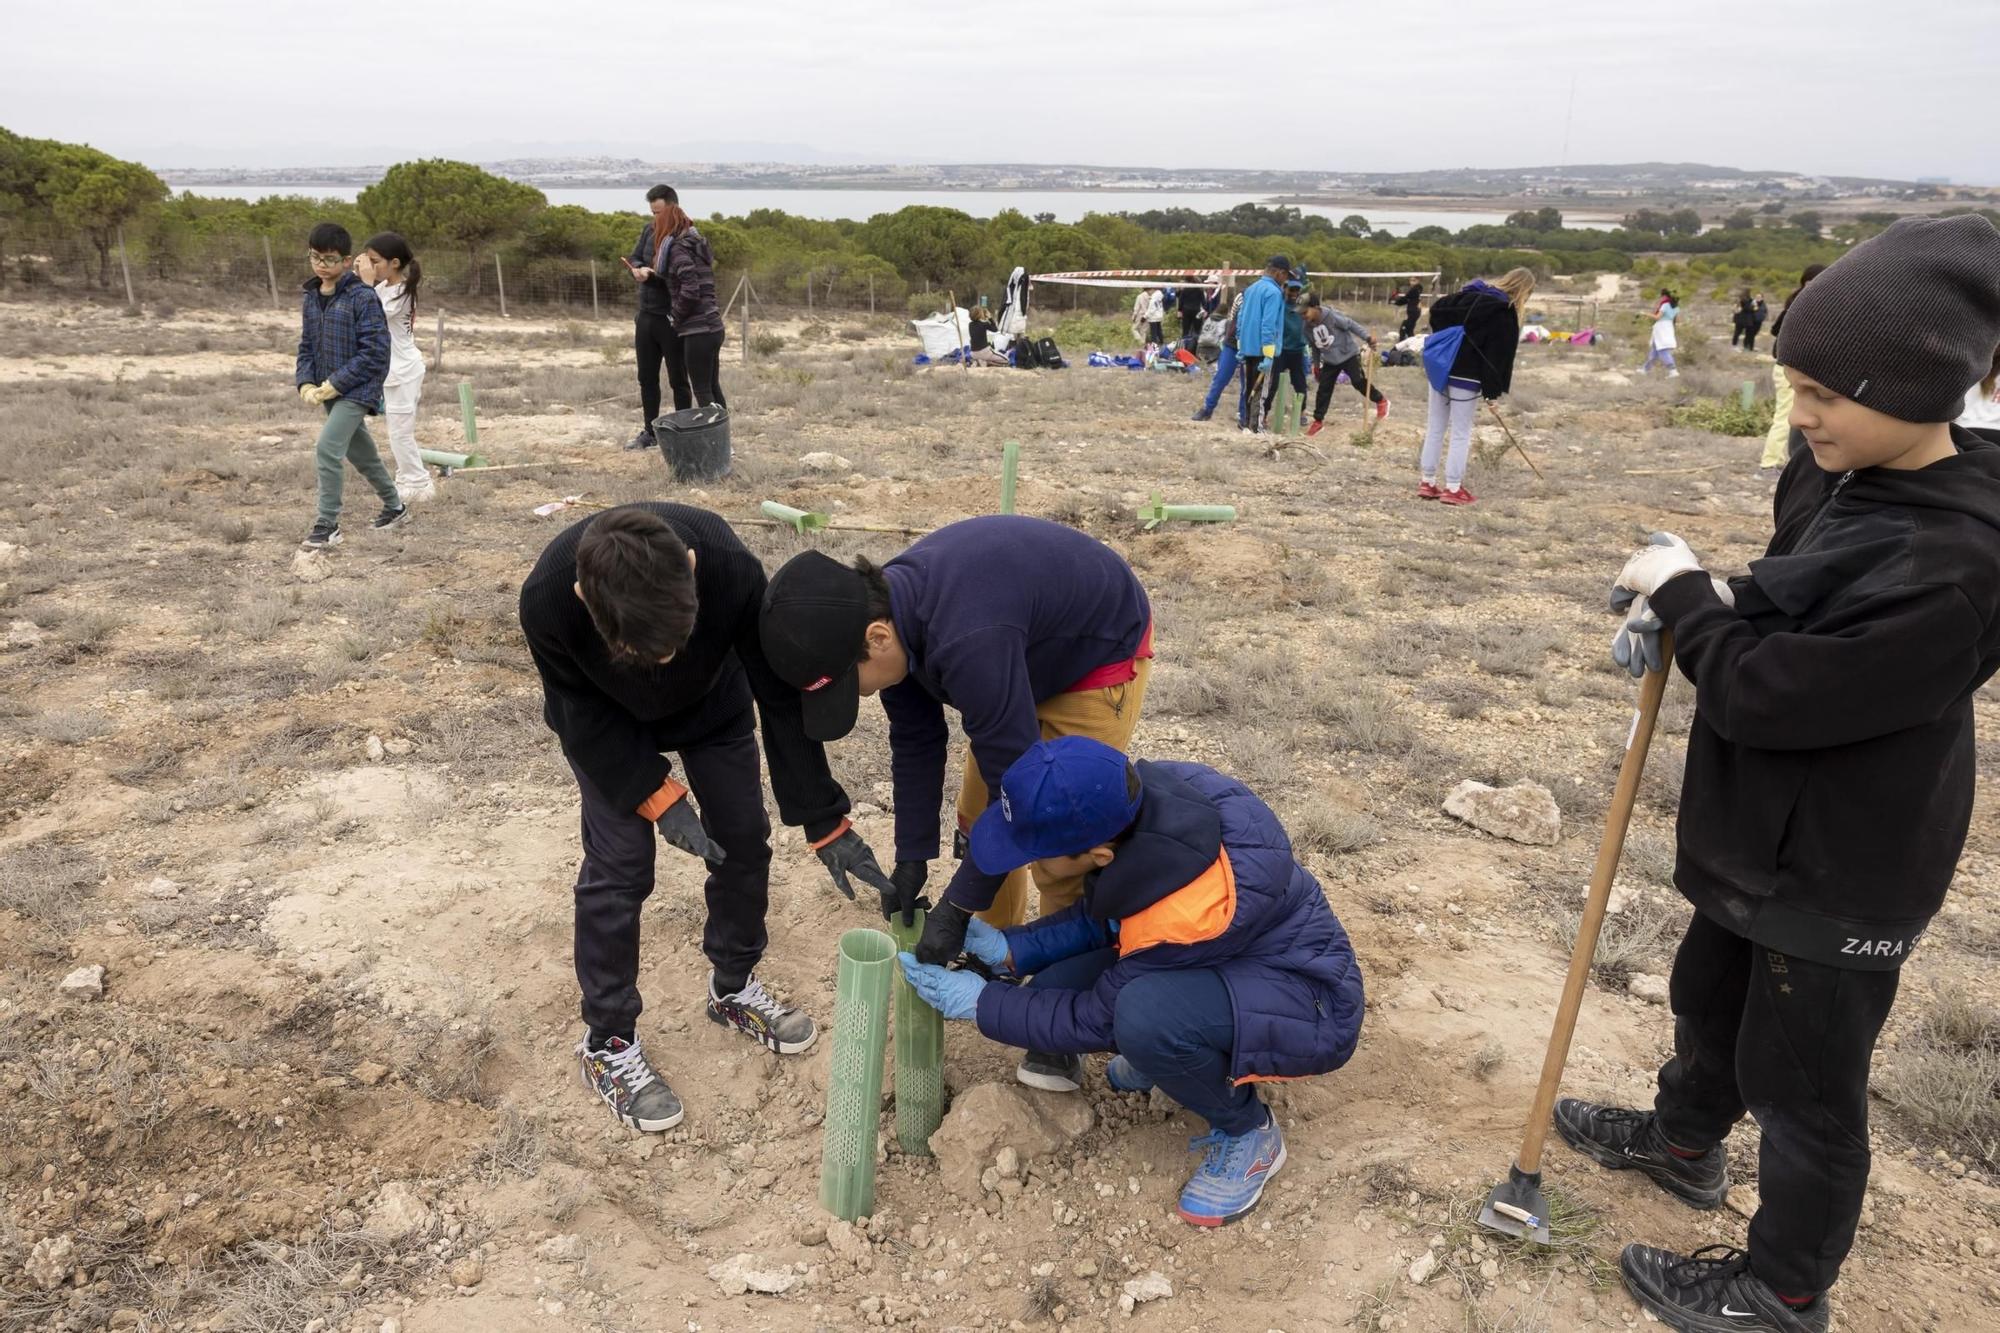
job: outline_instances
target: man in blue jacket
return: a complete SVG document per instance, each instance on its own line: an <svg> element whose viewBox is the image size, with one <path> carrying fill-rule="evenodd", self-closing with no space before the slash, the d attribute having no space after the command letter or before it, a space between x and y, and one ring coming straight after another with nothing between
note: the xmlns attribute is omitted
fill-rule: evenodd
<svg viewBox="0 0 2000 1333"><path fill-rule="evenodd" d="M1269 371L1282 346L1286 302L1284 284L1293 279L1292 261L1285 255L1270 257L1264 274L1247 289L1237 319L1237 350L1242 375L1239 419L1250 433L1260 432L1260 390L1263 374Z"/></svg>
<svg viewBox="0 0 2000 1333"><path fill-rule="evenodd" d="M295 386L303 403L324 408L325 420L316 446L318 502L315 521L301 547L322 551L340 543L344 463L352 462L384 503L371 528L395 528L409 515L366 425L366 417L382 412L384 381L389 368L390 337L382 306L373 289L351 271L351 235L338 224L322 222L308 236L309 262L315 274L302 285L302 320L295 367Z"/></svg>
<svg viewBox="0 0 2000 1333"><path fill-rule="evenodd" d="M969 851L981 870L997 874L1029 862L1058 874L1084 873L1084 900L1060 914L1004 931L973 921L966 948L997 975L1030 976L1020 988L899 956L903 971L920 994L949 1019L975 1018L981 1033L1006 1044L1058 1052L1116 1051L1105 1077L1120 1092L1160 1090L1208 1122L1211 1132L1190 1143L1205 1156L1179 1196L1179 1214L1193 1225L1220 1226L1248 1214L1285 1158L1283 1137L1253 1084L1328 1072L1343 1065L1354 1051L1363 1012L1362 979L1349 942L1316 880L1295 860L1287 834L1270 808L1236 780L1196 763L1138 761L1085 736L1036 743L1003 777L1000 800L973 826Z"/></svg>

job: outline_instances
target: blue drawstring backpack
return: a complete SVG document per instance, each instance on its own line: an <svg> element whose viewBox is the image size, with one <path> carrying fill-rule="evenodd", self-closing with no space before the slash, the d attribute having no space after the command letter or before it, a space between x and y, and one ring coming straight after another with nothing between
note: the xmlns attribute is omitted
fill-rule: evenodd
<svg viewBox="0 0 2000 1333"><path fill-rule="evenodd" d="M1431 334L1426 338L1422 351L1422 360L1426 379L1436 392L1445 393L1451 370L1463 341L1465 333L1465 325L1459 324Z"/></svg>

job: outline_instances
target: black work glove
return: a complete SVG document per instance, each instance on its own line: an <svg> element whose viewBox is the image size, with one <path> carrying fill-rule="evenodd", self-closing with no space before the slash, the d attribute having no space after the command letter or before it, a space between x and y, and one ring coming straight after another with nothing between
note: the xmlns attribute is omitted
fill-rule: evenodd
<svg viewBox="0 0 2000 1333"><path fill-rule="evenodd" d="M925 909L929 906L920 895L927 878L928 868L927 861L898 861L891 876L892 886L883 896L882 905L884 920L890 920L900 911L903 926L914 926L914 912L920 909Z"/></svg>
<svg viewBox="0 0 2000 1333"><path fill-rule="evenodd" d="M850 874L877 890L886 901L893 890L889 878L885 875L870 848L852 828L848 828L834 841L816 849L816 854L828 871L836 888L850 901L854 901L855 893L849 879Z"/></svg>
<svg viewBox="0 0 2000 1333"><path fill-rule="evenodd" d="M725 851L708 837L690 796L683 793L656 819L656 826L663 841L676 849L698 857L711 864L721 864L726 858Z"/></svg>
<svg viewBox="0 0 2000 1333"><path fill-rule="evenodd" d="M962 952L971 914L961 906L946 900L939 903L928 912L925 928L914 953L919 962L941 965L951 962Z"/></svg>

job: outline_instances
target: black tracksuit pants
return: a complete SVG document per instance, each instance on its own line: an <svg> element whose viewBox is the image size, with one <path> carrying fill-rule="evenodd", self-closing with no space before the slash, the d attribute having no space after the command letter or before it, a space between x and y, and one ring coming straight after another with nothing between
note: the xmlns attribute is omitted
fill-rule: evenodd
<svg viewBox="0 0 2000 1333"><path fill-rule="evenodd" d="M1372 402L1380 402L1384 396L1361 359L1372 354L1365 349L1343 363L1335 365L1323 362L1319 367L1313 416L1316 421L1324 420L1341 373L1345 372L1357 394L1363 394Z"/></svg>
<svg viewBox="0 0 2000 1333"><path fill-rule="evenodd" d="M1415 306L1406 307L1406 313L1399 332L1398 341L1408 339L1413 335L1420 316L1420 306Z"/></svg>
<svg viewBox="0 0 2000 1333"><path fill-rule="evenodd" d="M1676 1054L1660 1071L1655 1105L1660 1131L1674 1146L1699 1151L1720 1144L1747 1109L1764 1131L1759 1159L1760 1207L1748 1227L1751 1268L1783 1296L1812 1296L1832 1285L1854 1239L1871 1164L1866 1117L1872 1049L1897 994L1899 972L1850 970L1790 957L1757 945L1696 913L1677 953L1670 982Z"/></svg>
<svg viewBox="0 0 2000 1333"><path fill-rule="evenodd" d="M663 844L653 824L633 810L615 808L574 765L580 791L583 859L575 886L574 962L582 996L582 1016L595 1038L630 1035L643 1007L638 987L641 908L654 889L656 853L683 875L693 870L690 855ZM738 988L765 951L771 846L751 713L747 710L709 741L677 750L683 779L699 807L704 828L727 855L723 864L706 866L704 952L725 992Z"/></svg>
<svg viewBox="0 0 2000 1333"><path fill-rule="evenodd" d="M720 331L679 335L678 340L685 378L690 380L695 401L702 406L727 406L719 381L719 361L724 334Z"/></svg>
<svg viewBox="0 0 2000 1333"><path fill-rule="evenodd" d="M1262 405L1262 412L1266 417L1271 412L1275 400L1281 374L1289 375L1294 392L1300 400L1301 408L1307 392L1306 363L1306 351L1302 348L1284 349L1273 359L1272 366L1264 385Z"/></svg>
<svg viewBox="0 0 2000 1333"><path fill-rule="evenodd" d="M675 410L683 410L693 405L688 373L681 342L666 313L642 310L636 314L634 346L642 401L643 427L650 431L661 410L660 366L665 361Z"/></svg>

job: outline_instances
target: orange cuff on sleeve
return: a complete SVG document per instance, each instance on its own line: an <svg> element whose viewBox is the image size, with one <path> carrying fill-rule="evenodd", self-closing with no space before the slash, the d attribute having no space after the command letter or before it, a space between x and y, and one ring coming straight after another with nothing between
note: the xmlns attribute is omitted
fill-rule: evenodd
<svg viewBox="0 0 2000 1333"><path fill-rule="evenodd" d="M659 789L637 808L637 814L649 821L657 821L663 813L687 794L687 788L669 777Z"/></svg>
<svg viewBox="0 0 2000 1333"><path fill-rule="evenodd" d="M851 819L843 818L835 830L823 838L816 841L809 841L809 848L816 852L836 841L851 829Z"/></svg>

